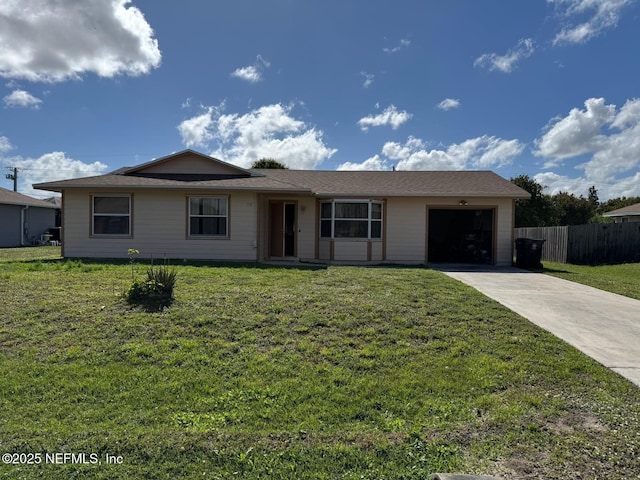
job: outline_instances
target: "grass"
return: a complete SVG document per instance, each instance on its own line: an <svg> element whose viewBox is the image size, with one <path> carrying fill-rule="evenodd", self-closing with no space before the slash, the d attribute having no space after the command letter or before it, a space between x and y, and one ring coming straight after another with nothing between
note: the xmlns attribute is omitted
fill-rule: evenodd
<svg viewBox="0 0 640 480"><path fill-rule="evenodd" d="M0 465L0 478L206 478L423 479L438 471L501 475L506 478L638 478L640 467L640 389L486 297L436 271L418 268L386 267L283 268L247 265L180 265L173 305L153 313L128 305L119 294L132 282L129 263L59 260L54 249L0 249L0 453L43 453L41 465ZM45 464L44 452L94 453L102 464ZM121 464L106 464L107 454L122 456Z"/></svg>
<svg viewBox="0 0 640 480"><path fill-rule="evenodd" d="M634 298L640 300L640 263L635 263L616 265L587 266L583 265L573 265L550 262L543 262L543 273L590 286L603 290Z"/></svg>

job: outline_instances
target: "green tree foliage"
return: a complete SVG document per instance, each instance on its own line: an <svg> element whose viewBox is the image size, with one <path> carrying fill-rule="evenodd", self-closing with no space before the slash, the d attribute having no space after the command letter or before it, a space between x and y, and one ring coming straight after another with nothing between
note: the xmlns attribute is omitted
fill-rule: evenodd
<svg viewBox="0 0 640 480"><path fill-rule="evenodd" d="M577 197L564 191L550 197L553 207L553 225L580 225L589 223L596 212L596 207L592 201L581 196Z"/></svg>
<svg viewBox="0 0 640 480"><path fill-rule="evenodd" d="M552 196L543 193L545 187L527 175L521 175L511 179L511 182L519 186L531 194L531 198L527 200L517 200L515 212L515 227L569 225L576 225L589 223L595 220L599 203L596 186L590 187L588 199L581 196L577 197L573 194L561 192Z"/></svg>
<svg viewBox="0 0 640 480"><path fill-rule="evenodd" d="M274 159L270 158L263 158L252 163L251 168L258 169L287 169L288 167L280 162Z"/></svg>
<svg viewBox="0 0 640 480"><path fill-rule="evenodd" d="M544 186L537 182L532 178L527 175L521 175L510 179L511 182L520 187L531 194L531 198L526 200L516 200L515 211L515 227L541 226L546 226L553 225L553 206L548 195L543 195Z"/></svg>

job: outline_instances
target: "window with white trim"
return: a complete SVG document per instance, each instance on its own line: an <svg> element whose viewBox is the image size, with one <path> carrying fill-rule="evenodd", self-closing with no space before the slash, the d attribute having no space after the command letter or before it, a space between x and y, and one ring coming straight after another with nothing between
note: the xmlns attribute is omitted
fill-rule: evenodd
<svg viewBox="0 0 640 480"><path fill-rule="evenodd" d="M190 237L203 237L207 236L226 237L228 229L228 197L214 196L188 197L189 208L189 218L188 233Z"/></svg>
<svg viewBox="0 0 640 480"><path fill-rule="evenodd" d="M320 238L342 238L365 239L382 239L382 202L373 200L333 200L321 202L320 207Z"/></svg>
<svg viewBox="0 0 640 480"><path fill-rule="evenodd" d="M131 236L131 195L94 195L92 198L92 235L98 235Z"/></svg>

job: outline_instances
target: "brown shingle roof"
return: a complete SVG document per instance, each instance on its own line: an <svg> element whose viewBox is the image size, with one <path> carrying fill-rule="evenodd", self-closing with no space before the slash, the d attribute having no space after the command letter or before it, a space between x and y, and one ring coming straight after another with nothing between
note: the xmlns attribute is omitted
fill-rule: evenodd
<svg viewBox="0 0 640 480"><path fill-rule="evenodd" d="M205 170L197 174L165 174L141 173L140 168L132 167L104 175L43 183L34 186L41 189L59 191L66 188L191 189L270 191L311 194L323 197L334 196L375 196L379 197L402 196L443 196L529 198L529 194L521 188L490 171L336 171L271 169L237 170L231 175L208 174ZM155 162L163 162L195 153L187 150ZM214 162L229 165L209 157Z"/></svg>
<svg viewBox="0 0 640 480"><path fill-rule="evenodd" d="M529 194L521 188L490 171L327 171L281 170L253 170L267 175L272 179L305 187L319 196L335 196L339 195L352 196L458 196L477 197L492 196L516 198L529 198Z"/></svg>
<svg viewBox="0 0 640 480"><path fill-rule="evenodd" d="M604 213L603 216L607 217L622 216L627 216L640 215L640 202L632 205L621 208Z"/></svg>
<svg viewBox="0 0 640 480"><path fill-rule="evenodd" d="M262 176L223 178L211 180L181 180L174 178L167 178L163 175L153 176L146 176L115 174L107 174L98 176L88 177L35 184L35 188L54 191L60 191L66 188L134 188L192 189L243 190L262 190L266 191L281 190L297 192L306 191L306 189L284 183Z"/></svg>
<svg viewBox="0 0 640 480"><path fill-rule="evenodd" d="M10 190L5 189L0 187L0 204L7 204L25 206L39 207L46 208L58 208L54 204L41 200L36 199Z"/></svg>

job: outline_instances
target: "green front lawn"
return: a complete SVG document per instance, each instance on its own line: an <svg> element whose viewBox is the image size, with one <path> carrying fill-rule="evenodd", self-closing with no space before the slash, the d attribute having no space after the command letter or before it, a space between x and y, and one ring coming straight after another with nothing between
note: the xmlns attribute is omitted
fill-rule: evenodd
<svg viewBox="0 0 640 480"><path fill-rule="evenodd" d="M640 300L640 263L635 263L615 265L606 265L592 266L564 264L544 261L542 272L551 275L561 278Z"/></svg>
<svg viewBox="0 0 640 480"><path fill-rule="evenodd" d="M509 478L635 478L640 470L640 389L486 297L436 271L418 268L388 267L283 268L249 265L179 265L175 303L156 314L126 304L119 295L131 281L131 267L126 263L58 260L55 250L44 250L40 260L33 249L0 250L0 452L42 454L40 465L0 465L0 478L213 478L424 479L437 470L499 475ZM45 453L85 453L88 465L46 463ZM122 463L106 464L117 456Z"/></svg>

